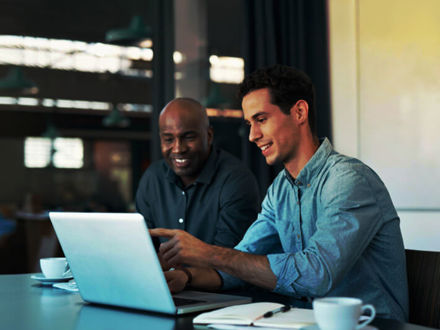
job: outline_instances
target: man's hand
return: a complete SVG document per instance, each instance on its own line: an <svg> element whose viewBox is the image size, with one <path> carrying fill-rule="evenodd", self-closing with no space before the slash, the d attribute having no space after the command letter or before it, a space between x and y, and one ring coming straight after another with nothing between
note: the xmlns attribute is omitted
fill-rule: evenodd
<svg viewBox="0 0 440 330"><path fill-rule="evenodd" d="M157 255L159 259L160 263L161 266L163 271L167 271L171 268L172 268L164 259L161 253L160 252L159 250L157 254Z"/></svg>
<svg viewBox="0 0 440 330"><path fill-rule="evenodd" d="M164 237L169 239L168 241L161 244L159 248L159 252L163 261L172 267L177 267L183 264L186 264L194 266L204 266L204 260L209 256L209 252L211 248L211 245L207 244L188 233L182 230L177 230L158 228L148 230L151 236L156 237Z"/></svg>
<svg viewBox="0 0 440 330"><path fill-rule="evenodd" d="M268 289L273 290L276 286L277 278L271 269L267 256L250 254L238 250L216 246L205 243L186 232L182 230L175 230L169 229L157 228L149 230L152 237L164 237L170 239L166 242L161 244L159 248L160 253L165 262L171 266L176 268L182 265L190 265L203 270L208 269L209 273L203 272L202 276L192 272L193 276L192 286L199 288L208 288L212 287L217 288L222 284L219 276L214 269L226 272L247 282ZM208 274L210 275L208 281L202 278Z"/></svg>
<svg viewBox="0 0 440 330"><path fill-rule="evenodd" d="M184 290L189 279L188 280L188 276L184 271L177 269L175 270L165 271L164 274L167 281L168 286L171 292L172 293L176 293L180 292Z"/></svg>

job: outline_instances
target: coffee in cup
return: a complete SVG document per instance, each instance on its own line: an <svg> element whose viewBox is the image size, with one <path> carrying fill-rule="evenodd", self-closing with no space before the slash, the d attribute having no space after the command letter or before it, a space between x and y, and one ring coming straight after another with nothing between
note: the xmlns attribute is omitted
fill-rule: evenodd
<svg viewBox="0 0 440 330"><path fill-rule="evenodd" d="M40 266L43 273L46 278L59 278L64 277L70 274L70 271L66 258L60 257L57 257L53 258L44 258L40 259Z"/></svg>
<svg viewBox="0 0 440 330"><path fill-rule="evenodd" d="M368 304L363 305L362 300L357 298L339 297L329 297L325 298L319 298L314 300L313 303L314 316L321 330L350 330L361 329L372 321L376 314L374 306ZM370 310L371 315L366 318L362 323L358 324L361 315L368 310Z"/></svg>

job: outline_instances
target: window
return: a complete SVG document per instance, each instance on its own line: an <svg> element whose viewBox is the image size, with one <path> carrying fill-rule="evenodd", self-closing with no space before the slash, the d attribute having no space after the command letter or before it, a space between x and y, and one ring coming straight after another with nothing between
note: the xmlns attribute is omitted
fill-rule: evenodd
<svg viewBox="0 0 440 330"><path fill-rule="evenodd" d="M244 79L244 59L237 57L231 57L211 55L209 58L210 65L210 79L215 82L221 83L238 84Z"/></svg>
<svg viewBox="0 0 440 330"><path fill-rule="evenodd" d="M52 141L50 138L38 137L28 137L25 139L24 152L24 162L26 167L31 168L44 168L50 166L51 164L56 168L83 168L83 160L84 154L83 141L79 138L56 138Z"/></svg>

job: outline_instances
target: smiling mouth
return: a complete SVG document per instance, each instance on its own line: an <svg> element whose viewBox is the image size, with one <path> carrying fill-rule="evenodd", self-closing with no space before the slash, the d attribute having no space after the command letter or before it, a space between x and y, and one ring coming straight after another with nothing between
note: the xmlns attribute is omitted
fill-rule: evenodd
<svg viewBox="0 0 440 330"><path fill-rule="evenodd" d="M176 167L185 167L189 165L190 161L189 159L181 158L173 158L172 160Z"/></svg>
<svg viewBox="0 0 440 330"><path fill-rule="evenodd" d="M263 155L267 153L269 148L272 146L272 143L268 143L263 145L258 146L261 150L263 154Z"/></svg>

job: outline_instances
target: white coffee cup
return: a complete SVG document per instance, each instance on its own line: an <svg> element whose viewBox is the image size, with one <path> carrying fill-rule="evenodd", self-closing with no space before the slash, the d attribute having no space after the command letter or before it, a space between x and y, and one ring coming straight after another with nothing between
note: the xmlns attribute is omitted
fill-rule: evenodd
<svg viewBox="0 0 440 330"><path fill-rule="evenodd" d="M70 274L70 271L66 258L61 257L58 257L54 258L44 258L40 259L40 266L43 273L46 278L59 278L64 277Z"/></svg>
<svg viewBox="0 0 440 330"><path fill-rule="evenodd" d="M363 328L373 320L376 314L374 306L368 304L363 305L362 300L357 298L339 297L328 297L326 298L320 298L313 301L314 316L321 330L351 330ZM366 310L370 310L371 315L361 323L358 324L360 316L363 315Z"/></svg>

